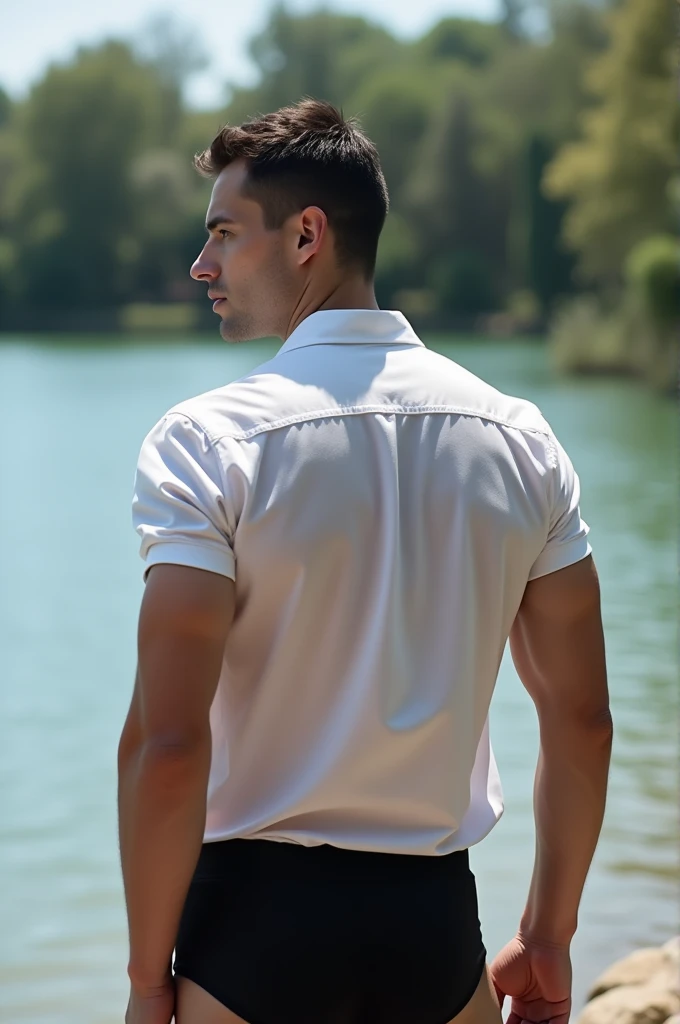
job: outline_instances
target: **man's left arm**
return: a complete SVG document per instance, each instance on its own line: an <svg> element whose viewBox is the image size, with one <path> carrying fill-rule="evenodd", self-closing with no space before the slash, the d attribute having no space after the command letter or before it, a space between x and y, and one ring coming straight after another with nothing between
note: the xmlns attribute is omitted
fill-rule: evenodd
<svg viewBox="0 0 680 1024"><path fill-rule="evenodd" d="M133 989L143 994L167 985L171 975L171 963L181 914L203 841L211 750L209 713L219 678L226 638L234 616L234 582L229 577L196 568L172 564L156 564L150 568L140 612L138 636L138 668L131 705L118 746L118 806L120 851L129 929L130 952L128 970Z"/></svg>

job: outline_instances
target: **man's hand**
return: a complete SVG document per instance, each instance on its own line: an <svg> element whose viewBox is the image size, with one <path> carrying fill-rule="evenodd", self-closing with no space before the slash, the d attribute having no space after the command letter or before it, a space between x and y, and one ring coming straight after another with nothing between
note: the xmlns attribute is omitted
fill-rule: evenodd
<svg viewBox="0 0 680 1024"><path fill-rule="evenodd" d="M154 989L140 990L132 986L124 1024L169 1024L173 1020L175 1005L175 984L173 978L169 978L166 982Z"/></svg>
<svg viewBox="0 0 680 1024"><path fill-rule="evenodd" d="M491 965L491 976L502 1008L505 997L511 997L511 1013L506 1024L568 1024L571 1007L572 970L569 949L536 944L519 934L500 952Z"/></svg>

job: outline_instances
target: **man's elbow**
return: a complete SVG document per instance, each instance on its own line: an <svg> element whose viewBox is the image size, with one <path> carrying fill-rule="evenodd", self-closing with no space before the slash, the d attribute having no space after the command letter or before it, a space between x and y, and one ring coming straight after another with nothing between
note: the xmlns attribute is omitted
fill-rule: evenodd
<svg viewBox="0 0 680 1024"><path fill-rule="evenodd" d="M608 701L594 706L562 707L555 705L539 709L539 720L541 733L545 735L554 732L563 733L567 732L580 735L594 743L600 743L604 746L611 746L613 741L614 727L611 711Z"/></svg>
<svg viewBox="0 0 680 1024"><path fill-rule="evenodd" d="M117 759L119 771L123 770L135 759L139 759L139 763L152 770L156 768L171 770L173 765L180 764L203 758L210 751L211 743L209 730L199 734L183 729L153 732L134 726L127 722L123 730L118 745Z"/></svg>
<svg viewBox="0 0 680 1024"><path fill-rule="evenodd" d="M610 750L613 744L614 730L614 725L610 707L607 705L595 714L591 726L600 737L604 746L607 746Z"/></svg>
<svg viewBox="0 0 680 1024"><path fill-rule="evenodd" d="M175 795L188 790L193 792L197 785L206 786L211 757L211 743L203 740L199 741L186 737L164 735L146 739L139 750L137 768L139 781L146 788L150 787L160 797L165 793L171 793Z"/></svg>
<svg viewBox="0 0 680 1024"><path fill-rule="evenodd" d="M574 751L580 750L585 757L598 759L600 763L609 763L613 745L614 727L610 709L606 707L594 712L590 715L579 721L570 734L570 745Z"/></svg>
<svg viewBox="0 0 680 1024"><path fill-rule="evenodd" d="M614 726L610 708L607 706L593 711L577 723L576 741L593 751L599 750L603 756L609 756L613 745Z"/></svg>
<svg viewBox="0 0 680 1024"><path fill-rule="evenodd" d="M209 730L200 733L178 730L177 731L152 733L145 737L140 747L140 755L144 763L150 765L171 766L176 763L180 764L202 758L211 750L211 740Z"/></svg>

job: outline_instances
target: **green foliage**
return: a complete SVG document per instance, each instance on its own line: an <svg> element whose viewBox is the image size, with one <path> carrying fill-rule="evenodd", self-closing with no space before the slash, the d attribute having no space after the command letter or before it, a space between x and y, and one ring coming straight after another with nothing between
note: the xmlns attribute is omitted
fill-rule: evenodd
<svg viewBox="0 0 680 1024"><path fill-rule="evenodd" d="M503 45L503 35L498 25L465 18L451 18L444 19L438 23L416 44L418 58L425 66L429 63L456 60L476 68L487 66L500 51Z"/></svg>
<svg viewBox="0 0 680 1024"><path fill-rule="evenodd" d="M133 158L155 134L155 123L161 111L161 93L155 76L136 62L125 44L110 42L99 48L80 51L73 65L65 67L54 66L32 91L20 115L19 134L25 157L25 175L18 199L18 219L24 226L20 241L20 255L34 300L52 305L71 305L73 295L80 295L80 305L114 302L120 294L117 247L122 238L135 230L133 195L127 181Z"/></svg>
<svg viewBox="0 0 680 1024"><path fill-rule="evenodd" d="M550 200L541 189L541 181L545 167L553 153L553 148L542 135L533 135L528 141L526 156L526 173L527 191L526 202L527 254L528 258L527 275L530 286L538 301L543 315L547 314L556 297L571 291L571 273L573 261L560 245L560 235L565 204Z"/></svg>
<svg viewBox="0 0 680 1024"><path fill-rule="evenodd" d="M0 88L0 129L7 124L10 118L12 110L12 102L9 96L1 86Z"/></svg>
<svg viewBox="0 0 680 1024"><path fill-rule="evenodd" d="M422 218L433 248L451 243L455 246L472 241L476 233L476 214L481 196L474 193L481 189L481 181L474 165L474 149L479 135L472 109L472 98L462 79L450 93L431 119L429 130L424 140L410 194L412 204Z"/></svg>
<svg viewBox="0 0 680 1024"><path fill-rule="evenodd" d="M190 332L196 328L197 318L197 310L195 304L175 302L171 304L133 303L121 308L119 319L120 328L127 332L152 332L183 331Z"/></svg>
<svg viewBox="0 0 680 1024"><path fill-rule="evenodd" d="M376 273L376 292L380 305L391 306L395 292L410 286L413 282L412 267L413 253L416 241L408 221L400 214L393 211L388 214L379 245Z"/></svg>
<svg viewBox="0 0 680 1024"><path fill-rule="evenodd" d="M661 235L649 237L632 249L626 262L627 279L630 285L639 295L649 316L661 327L675 325L680 321L680 246L677 239L670 236Z"/></svg>
<svg viewBox="0 0 680 1024"><path fill-rule="evenodd" d="M528 5L526 0L501 0L501 24L507 35L512 39L518 39L522 37L523 33L523 19Z"/></svg>
<svg viewBox="0 0 680 1024"><path fill-rule="evenodd" d="M197 72L206 69L209 59L195 30L182 25L168 12L153 15L144 26L136 43L136 50L143 61L148 61L157 71L162 81L170 85L179 93L188 80Z"/></svg>
<svg viewBox="0 0 680 1024"><path fill-rule="evenodd" d="M608 297L609 309L595 297L566 306L553 325L553 349L560 365L575 371L602 367L640 375L664 391L674 388L676 377L676 334L680 316L680 281L678 244L668 233L673 228L678 117L673 70L675 45L672 7L664 0L623 0L607 16L611 44L590 65L586 78L593 102L581 113L581 138L564 145L547 170L544 181L547 194L568 203L564 221L564 238L578 255L580 272Z"/></svg>
<svg viewBox="0 0 680 1024"><path fill-rule="evenodd" d="M609 373L614 372L624 374L631 372L626 345L627 338L621 317L617 314L605 314L596 295L589 294L580 296L559 309L552 322L549 343L553 363L560 372L586 374Z"/></svg>
<svg viewBox="0 0 680 1024"><path fill-rule="evenodd" d="M630 288L616 306L608 309L595 294L578 297L565 304L554 318L551 327L549 342L552 361L558 371L573 374L620 374L644 379L656 389L669 394L675 393L677 382L677 321L661 329L649 312L636 289Z"/></svg>
<svg viewBox="0 0 680 1024"><path fill-rule="evenodd" d="M416 68L401 68L389 66L370 76L353 95L347 105L348 112L358 115L363 128L377 146L392 202L400 203L405 185L409 178L424 134L431 116L432 96L431 81Z"/></svg>
<svg viewBox="0 0 680 1024"><path fill-rule="evenodd" d="M183 89L194 74L207 66L208 58L195 32L184 26L168 13L154 14L146 23L133 46L133 52L140 62L150 67L155 73L160 91L161 105L159 127L165 144L175 144L183 119Z"/></svg>
<svg viewBox="0 0 680 1024"><path fill-rule="evenodd" d="M260 83L255 89L235 91L229 110L230 120L235 121L297 101L304 96L311 96L342 105L376 68L382 69L399 60L402 47L387 31L359 17L336 14L325 8L303 17L290 13L282 3L273 8L270 18L263 31L254 37L250 45L250 54L260 74Z"/></svg>
<svg viewBox="0 0 680 1024"><path fill-rule="evenodd" d="M676 162L678 116L673 71L675 38L672 6L665 0L625 0L609 14L611 44L592 65L587 78L595 104L581 115L582 139L565 146L547 171L545 183L548 194L571 203L565 219L565 239L578 253L581 272L602 284L620 279L624 259L633 246L648 235L670 230L669 184Z"/></svg>
<svg viewBox="0 0 680 1024"><path fill-rule="evenodd" d="M462 78L432 118L418 158L409 193L410 210L423 256L423 267L427 272L437 268L438 291L442 308L451 309L451 300L441 292L444 280L456 278L458 273L471 274L470 266L484 263L487 275L501 269L505 252L504 221L507 209L507 195L502 181L492 172L485 172L480 163L480 149L484 140L475 111L474 97Z"/></svg>
<svg viewBox="0 0 680 1024"><path fill-rule="evenodd" d="M554 330L554 348L566 366L610 366L658 378L671 356L670 325L678 319L677 252L669 232L671 187L680 213L680 177L673 178L677 118L672 69L673 31L664 0L502 0L497 24L447 16L420 38L406 43L371 21L322 8L300 15L279 2L250 46L258 77L250 88L232 88L224 110L189 111L184 90L193 73L205 67L205 56L192 31L166 15L155 16L138 38L81 49L69 63L50 66L26 99L15 103L0 88L0 317L41 306L52 312L123 310L123 322L136 330L149 323L188 325L197 291L187 272L204 240L203 222L211 185L195 174L190 162L226 121L235 123L310 95L331 100L359 119L379 148L392 202L378 253L376 288L381 305L401 308L422 324L490 312L532 325L577 288L572 271L575 262L601 288L627 284L616 309L605 310L597 297L562 307Z"/></svg>
<svg viewBox="0 0 680 1024"><path fill-rule="evenodd" d="M495 306L494 290L489 266L482 255L474 250L457 250L440 258L433 268L433 280L438 309L442 312L466 315L487 312Z"/></svg>
<svg viewBox="0 0 680 1024"><path fill-rule="evenodd" d="M506 311L515 321L528 327L534 327L539 320L541 313L541 306L536 294L529 289L522 289L518 291L511 293L508 297L506 305Z"/></svg>
<svg viewBox="0 0 680 1024"><path fill-rule="evenodd" d="M480 82L485 110L496 112L505 124L505 153L513 153L522 148L528 136L539 134L556 148L578 135L580 118L590 99L584 80L584 71L595 56L602 52L606 42L602 16L585 0L569 0L553 8L553 33L544 45L532 45L528 41L503 48Z"/></svg>
<svg viewBox="0 0 680 1024"><path fill-rule="evenodd" d="M196 234L188 219L204 215L190 204L198 183L187 161L173 147L180 137L178 129L184 117L175 87L153 62L142 61L126 43L112 41L95 48L81 49L70 65L51 67L20 107L9 146L0 133L0 180L7 175L7 233L13 256L0 265L0 280L15 303L60 309L114 306L136 292L141 298L164 292L180 274L181 237ZM186 277L186 258L180 276Z"/></svg>

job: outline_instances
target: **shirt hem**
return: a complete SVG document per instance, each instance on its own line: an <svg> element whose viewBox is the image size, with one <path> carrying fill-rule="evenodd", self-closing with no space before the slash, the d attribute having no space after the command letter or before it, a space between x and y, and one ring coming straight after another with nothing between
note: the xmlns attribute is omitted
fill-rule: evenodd
<svg viewBox="0 0 680 1024"><path fill-rule="evenodd" d="M187 543L178 544L173 542L155 542L146 558L146 564L143 574L145 581L150 568L157 564L172 564L201 569L235 580L235 559L204 545Z"/></svg>
<svg viewBox="0 0 680 1024"><path fill-rule="evenodd" d="M532 569L528 578L529 582L533 580L560 570L585 559L588 555L592 554L592 547L588 541L579 540L578 544L574 543L562 547L551 556L543 561L539 560Z"/></svg>

